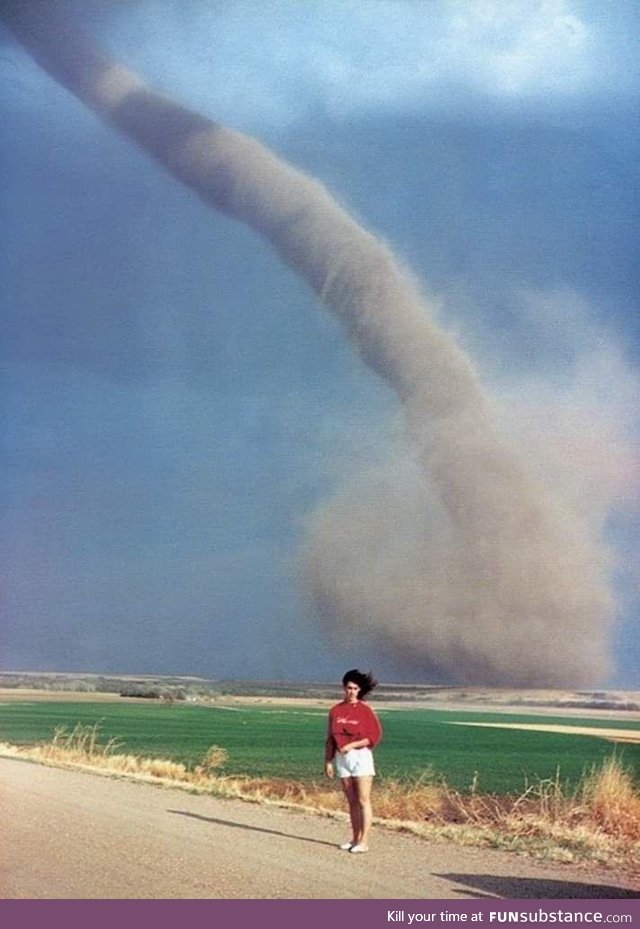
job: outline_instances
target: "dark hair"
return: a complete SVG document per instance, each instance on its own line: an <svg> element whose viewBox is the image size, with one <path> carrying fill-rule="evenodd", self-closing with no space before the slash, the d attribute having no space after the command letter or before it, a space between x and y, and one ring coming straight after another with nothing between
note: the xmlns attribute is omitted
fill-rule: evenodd
<svg viewBox="0 0 640 929"><path fill-rule="evenodd" d="M341 680L344 687L349 682L356 684L360 689L358 695L358 699L363 699L372 690L376 687L378 683L371 671L365 674L357 669L353 669L346 672Z"/></svg>

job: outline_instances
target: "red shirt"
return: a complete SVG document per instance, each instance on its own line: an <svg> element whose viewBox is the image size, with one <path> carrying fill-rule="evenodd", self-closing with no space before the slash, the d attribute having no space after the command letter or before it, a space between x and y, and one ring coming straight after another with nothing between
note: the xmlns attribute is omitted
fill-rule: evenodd
<svg viewBox="0 0 640 929"><path fill-rule="evenodd" d="M374 748L380 741L382 737L382 728L376 715L369 705L361 700L354 703L343 701L333 706L329 713L328 736L332 743L331 757L346 744L359 741L365 738L369 740L369 748Z"/></svg>

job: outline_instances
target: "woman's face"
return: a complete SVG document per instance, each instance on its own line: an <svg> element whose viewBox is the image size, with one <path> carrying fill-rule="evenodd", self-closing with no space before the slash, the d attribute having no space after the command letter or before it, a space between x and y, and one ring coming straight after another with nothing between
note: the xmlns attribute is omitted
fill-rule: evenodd
<svg viewBox="0 0 640 929"><path fill-rule="evenodd" d="M343 688L346 700L353 703L357 702L359 693L361 688L358 685L351 681L347 681Z"/></svg>

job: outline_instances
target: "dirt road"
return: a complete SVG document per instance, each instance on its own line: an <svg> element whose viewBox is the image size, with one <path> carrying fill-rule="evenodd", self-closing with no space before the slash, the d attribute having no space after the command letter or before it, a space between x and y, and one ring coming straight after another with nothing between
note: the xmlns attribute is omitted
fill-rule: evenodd
<svg viewBox="0 0 640 929"><path fill-rule="evenodd" d="M437 844L377 828L369 855L352 856L335 847L347 837L345 823L301 812L227 800L0 758L0 862L2 869L0 896L6 899L220 898L455 899L486 897L514 899L634 897L630 882L609 873L583 871L566 866L541 866L510 854Z"/></svg>

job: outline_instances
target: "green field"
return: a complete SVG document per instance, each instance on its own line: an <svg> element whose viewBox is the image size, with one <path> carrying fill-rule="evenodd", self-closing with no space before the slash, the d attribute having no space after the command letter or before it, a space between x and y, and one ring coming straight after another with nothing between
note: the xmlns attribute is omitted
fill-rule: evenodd
<svg viewBox="0 0 640 929"><path fill-rule="evenodd" d="M99 725L101 740L118 739L122 753L167 758L195 766L212 743L225 747L230 755L224 773L277 777L303 781L320 780L327 713L323 709L310 707L224 707L177 704L165 706L156 703L0 702L0 741L21 745L51 740L56 726ZM467 790L476 777L478 791L496 793L520 792L526 783L539 778L554 778L558 769L564 784L576 784L584 771L615 753L640 781L640 743L617 746L600 738L569 734L469 727L452 723L467 722L536 723L640 730L640 722L553 716L405 709L377 709L386 734L375 754L380 777L407 780L418 778L429 769L443 776L450 786Z"/></svg>

